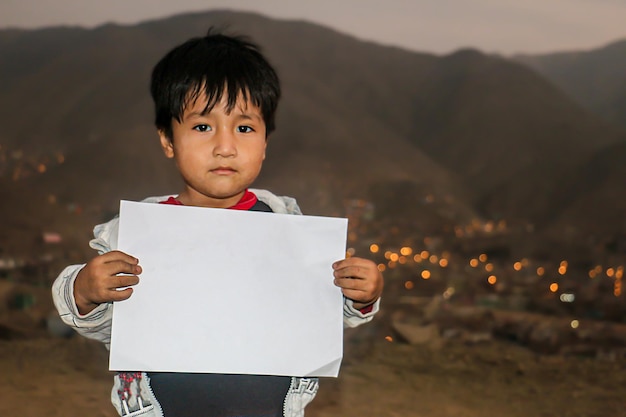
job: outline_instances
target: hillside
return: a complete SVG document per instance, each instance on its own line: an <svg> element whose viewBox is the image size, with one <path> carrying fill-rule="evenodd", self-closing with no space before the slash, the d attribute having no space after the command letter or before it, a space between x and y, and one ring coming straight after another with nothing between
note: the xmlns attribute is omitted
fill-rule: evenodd
<svg viewBox="0 0 626 417"><path fill-rule="evenodd" d="M563 182L588 156L612 143L624 141L624 134L586 112L548 82L527 69L503 59L485 56L476 51L464 50L440 59L425 83L425 94L420 95L412 119L415 126L415 142L430 155L463 178L467 186L473 190L475 206L491 216L526 220L535 223L546 223L566 207L570 199L576 197L577 190L569 189L567 194L555 198L555 192L563 188ZM588 181L596 183L592 176Z"/></svg>
<svg viewBox="0 0 626 417"><path fill-rule="evenodd" d="M529 66L548 78L567 93L588 109L621 126L626 128L626 40L620 40L599 48L587 51L576 51L537 55L525 55L515 56L516 60Z"/></svg>
<svg viewBox="0 0 626 417"><path fill-rule="evenodd" d="M272 20L254 13L211 12L185 15L128 26L107 25L90 30L78 28L53 28L31 31L0 31L0 74L0 119L4 128L0 138L0 194L13 203L0 206L1 214L10 221L3 233L4 249L28 251L39 232L52 228L76 235L77 242L88 237L92 223L104 220L115 212L120 198L137 199L150 194L177 192L178 177L169 162L161 155L154 132L148 88L149 72L161 54L190 37L203 34L209 26L228 27L231 33L245 33L262 46L282 77L284 98L278 111L278 130L269 140L268 157L256 187L271 187L276 193L295 195L308 214L345 215L346 199L370 199L377 207L377 219L392 219L407 232L436 233L469 223L480 216L546 225L579 200L585 190L564 186L597 152L624 141L624 134L584 111L561 92L526 67L474 51L462 51L442 57L379 46L310 23ZM571 217L582 228L608 217L609 203ZM586 180L590 190L606 179L592 172Z"/></svg>

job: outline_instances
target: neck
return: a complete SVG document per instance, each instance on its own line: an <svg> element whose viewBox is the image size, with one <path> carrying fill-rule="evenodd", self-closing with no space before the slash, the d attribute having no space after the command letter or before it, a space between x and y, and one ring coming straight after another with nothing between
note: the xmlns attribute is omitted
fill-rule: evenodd
<svg viewBox="0 0 626 417"><path fill-rule="evenodd" d="M201 198L193 198L184 192L175 198L182 204L186 206L191 206L213 208L225 208L243 210L249 210L257 201L256 195L246 189L242 192L232 197L221 199L209 198L205 196Z"/></svg>

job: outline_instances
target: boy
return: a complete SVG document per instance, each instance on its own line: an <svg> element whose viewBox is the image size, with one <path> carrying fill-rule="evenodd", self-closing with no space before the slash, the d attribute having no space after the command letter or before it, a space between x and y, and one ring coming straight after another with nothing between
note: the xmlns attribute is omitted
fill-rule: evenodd
<svg viewBox="0 0 626 417"><path fill-rule="evenodd" d="M147 198L144 202L301 214L294 199L276 196L267 191L248 189L259 174L265 156L267 137L274 129L274 117L280 94L279 80L274 70L254 45L242 39L209 32L205 37L192 39L170 51L155 67L152 74L151 91L155 105L157 129L165 156L174 160L184 183L183 191L176 195ZM317 379L275 376L126 372L115 375L111 401L121 416L176 416L255 417L304 416L304 407L315 397L318 386ZM53 285L53 299L62 319L84 336L102 341L108 347L110 342L112 303L130 298L142 272L139 259L117 250L118 217L95 228L90 246L100 253L84 265L71 265L60 274ZM333 263L334 282L344 293L344 325L353 327L370 320L377 311L384 281L375 264L369 260L353 257Z"/></svg>

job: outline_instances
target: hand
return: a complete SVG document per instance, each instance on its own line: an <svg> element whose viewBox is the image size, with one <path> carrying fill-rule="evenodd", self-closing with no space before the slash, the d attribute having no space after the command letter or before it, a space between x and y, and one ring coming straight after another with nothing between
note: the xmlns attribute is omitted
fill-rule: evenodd
<svg viewBox="0 0 626 417"><path fill-rule="evenodd" d="M356 257L352 257L336 262L332 265L334 272L333 274L335 278L334 283L341 288L345 297L353 300L355 309L361 309L375 302L381 296L384 284L383 277L376 264L372 261L365 259Z"/></svg>
<svg viewBox="0 0 626 417"><path fill-rule="evenodd" d="M97 307L101 303L124 300L129 298L133 292L133 288L117 289L136 285L139 281L138 275L142 272L137 259L120 251L112 251L96 257L89 261L78 274L74 284L74 295L79 314L87 314ZM129 274L131 275L117 275L121 273Z"/></svg>

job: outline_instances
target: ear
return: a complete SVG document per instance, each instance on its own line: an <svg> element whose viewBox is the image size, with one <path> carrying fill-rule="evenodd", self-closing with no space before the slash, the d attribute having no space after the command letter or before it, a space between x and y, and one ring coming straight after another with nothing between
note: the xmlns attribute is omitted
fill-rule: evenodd
<svg viewBox="0 0 626 417"><path fill-rule="evenodd" d="M158 132L160 140L161 146L166 157L169 158L173 158L174 156L174 150L172 140L165 132L164 130L159 129Z"/></svg>

